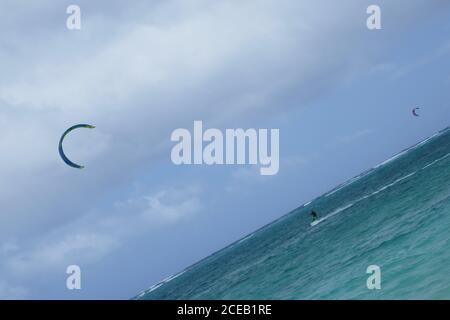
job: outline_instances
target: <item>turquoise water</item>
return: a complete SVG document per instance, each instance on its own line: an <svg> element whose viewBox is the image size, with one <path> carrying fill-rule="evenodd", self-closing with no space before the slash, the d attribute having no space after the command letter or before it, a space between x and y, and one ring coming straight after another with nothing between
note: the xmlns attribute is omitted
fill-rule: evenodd
<svg viewBox="0 0 450 320"><path fill-rule="evenodd" d="M450 130L445 130L353 179L241 240L203 260L179 274L165 280L140 294L137 298L146 299L441 299L450 299ZM367 277L366 268L370 265L378 265L381 269L381 290L369 290L366 286ZM311 219L309 213L314 207L322 220L314 227L310 226Z"/></svg>

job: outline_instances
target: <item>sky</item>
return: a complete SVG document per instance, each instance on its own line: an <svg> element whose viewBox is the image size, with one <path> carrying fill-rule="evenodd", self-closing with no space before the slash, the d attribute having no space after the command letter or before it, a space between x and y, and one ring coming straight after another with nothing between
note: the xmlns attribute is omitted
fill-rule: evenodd
<svg viewBox="0 0 450 320"><path fill-rule="evenodd" d="M256 0L230 1L110 1L0 0L0 299L128 299L157 282L181 270L272 221L409 146L448 126L450 89L450 2L437 0L350 0L340 1ZM257 165L175 166L170 159L172 131L178 128L193 129L193 120L201 120L207 128L276 128L280 130L280 169L277 175L261 176ZM82 170L70 168L58 157L59 136L69 127L82 122L97 126L93 130L82 129L67 137L64 150L72 159L87 166ZM81 267L82 290L66 289L66 267L75 264ZM382 29L370 31L366 25L368 5L380 5ZM73 3L81 8L81 30L68 30L66 8ZM413 107L420 107L420 117L411 116Z"/></svg>

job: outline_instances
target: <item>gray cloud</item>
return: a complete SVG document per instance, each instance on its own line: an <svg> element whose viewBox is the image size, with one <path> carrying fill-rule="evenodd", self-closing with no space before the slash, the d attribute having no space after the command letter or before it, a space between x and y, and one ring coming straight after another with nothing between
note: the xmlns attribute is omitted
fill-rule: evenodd
<svg viewBox="0 0 450 320"><path fill-rule="evenodd" d="M349 79L383 60L376 55L384 48L365 37L365 2L308 1L165 1L124 3L119 1L97 2L79 1L82 11L82 30L72 32L65 29L65 5L48 0L38 4L4 0L0 14L0 128L0 174L3 182L0 186L0 242L7 243L20 239L15 250L6 250L0 268L7 274L17 275L54 269L73 259L92 263L110 254L150 225L165 226L164 221L174 223L203 209L200 191L187 188L157 188L167 182L163 177L151 182L150 196L139 195L130 199L127 193L117 196L117 189L124 188L129 192L136 179L145 172L157 174L155 167L167 162L170 132L177 127L189 127L194 119L202 119L210 125L234 127L250 121L256 123L307 105L331 90L344 79ZM87 167L82 172L67 168L58 157L56 147L60 134L69 126L83 121L97 125L95 130L78 133L68 140L67 152ZM393 24L404 25L416 16L425 15L424 8L438 5L438 1L414 1L407 17L403 17L403 5L383 1L384 7L391 9ZM14 296L22 291L0 283L0 293ZM110 211L113 201L118 206ZM248 174L245 170L234 175Z"/></svg>
<svg viewBox="0 0 450 320"><path fill-rule="evenodd" d="M122 202L117 202L110 208L106 216L101 212L89 212L69 224L55 230L31 244L25 244L25 248L21 248L15 243L5 243L2 249L4 256L4 266L6 271L17 276L30 276L52 271L63 270L68 265L75 263L81 265L97 262L124 244L129 238L138 237L146 232L150 232L156 228L164 228L168 225L180 222L199 212L202 208L201 202L198 198L201 192L201 188L197 186L190 186L183 189L163 189L154 194L146 195L139 195Z"/></svg>

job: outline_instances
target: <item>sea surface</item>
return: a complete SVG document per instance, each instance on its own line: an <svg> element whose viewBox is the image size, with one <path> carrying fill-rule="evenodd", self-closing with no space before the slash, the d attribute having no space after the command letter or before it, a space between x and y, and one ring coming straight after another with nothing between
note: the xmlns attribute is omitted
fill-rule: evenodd
<svg viewBox="0 0 450 320"><path fill-rule="evenodd" d="M450 131L448 128L385 161L323 195L181 272L164 280L138 295L135 299L450 299ZM369 265L378 265L381 271L381 290L368 290L366 283L369 276L366 272ZM311 228L309 212L313 209L319 213L319 223Z"/></svg>

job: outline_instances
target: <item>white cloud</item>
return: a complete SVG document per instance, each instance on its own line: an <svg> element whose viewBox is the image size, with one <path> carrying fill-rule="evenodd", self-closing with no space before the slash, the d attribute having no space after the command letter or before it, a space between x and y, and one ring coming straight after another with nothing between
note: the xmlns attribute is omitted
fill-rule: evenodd
<svg viewBox="0 0 450 320"><path fill-rule="evenodd" d="M54 240L38 244L34 248L29 251L17 253L8 259L6 267L14 274L28 274L38 272L53 270L57 268L64 271L64 266L68 265L72 262L90 262L98 261L113 250L118 245L118 241L111 236L105 234L87 233L81 233L73 235L68 235L61 239L56 241Z"/></svg>
<svg viewBox="0 0 450 320"><path fill-rule="evenodd" d="M104 212L93 213L82 215L80 219L48 236L44 239L39 240L30 247L20 250L16 243L7 243L1 248L4 260L4 267L11 273L17 275L28 275L56 269L63 270L68 264L84 264L98 261L118 248L129 238L136 237L155 228L168 227L200 211L203 207L198 197L202 190L197 186L191 186L184 188L175 188L159 191L153 194L140 196L115 204L106 217Z"/></svg>
<svg viewBox="0 0 450 320"><path fill-rule="evenodd" d="M162 219L169 222L174 222L196 212L201 208L200 201L196 198L188 198L183 200L179 203L172 204L168 203L164 203L164 198L169 196L169 201L171 201L170 198L174 196L173 194L171 195L166 191L162 191L158 193L158 194L144 198L148 201L148 208L141 215L146 219L152 220L157 219Z"/></svg>

